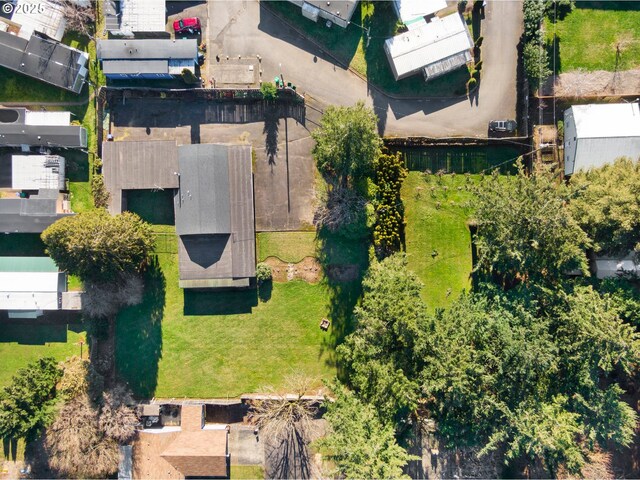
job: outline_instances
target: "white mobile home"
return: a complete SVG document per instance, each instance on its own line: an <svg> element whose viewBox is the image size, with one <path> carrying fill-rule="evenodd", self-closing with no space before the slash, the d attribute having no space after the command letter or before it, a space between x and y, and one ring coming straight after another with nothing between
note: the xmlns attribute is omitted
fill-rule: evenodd
<svg viewBox="0 0 640 480"><path fill-rule="evenodd" d="M564 153L565 175L569 176L580 170L600 167L621 157L628 157L634 160L640 159L640 111L638 103L620 103L616 104L594 104L573 106L565 111L564 120Z"/></svg>

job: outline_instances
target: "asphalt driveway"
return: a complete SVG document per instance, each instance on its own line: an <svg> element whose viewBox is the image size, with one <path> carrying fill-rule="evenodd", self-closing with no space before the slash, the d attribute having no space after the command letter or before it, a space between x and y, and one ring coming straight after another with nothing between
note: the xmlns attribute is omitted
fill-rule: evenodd
<svg viewBox="0 0 640 480"><path fill-rule="evenodd" d="M310 121L317 120L321 111L329 105L350 105L360 100L373 107L380 119L380 132L388 136L401 136L418 135L439 137L456 136L469 136L486 137L488 121L495 119L516 117L516 84L517 46L522 29L522 2L507 0L489 0L483 23L483 74L478 93L471 101L465 97L453 99L396 99L382 93L351 72L335 64L331 58L276 17L256 0L234 0L230 1L209 1L208 6L209 13L207 40L209 56L220 55L260 56L264 79L271 79L283 73L287 81L295 83L308 98ZM340 36L340 29L336 27L335 34Z"/></svg>

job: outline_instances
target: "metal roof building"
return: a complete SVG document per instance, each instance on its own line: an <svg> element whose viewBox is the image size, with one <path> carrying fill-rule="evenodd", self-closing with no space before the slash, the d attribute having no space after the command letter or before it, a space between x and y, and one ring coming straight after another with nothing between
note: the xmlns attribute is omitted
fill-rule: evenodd
<svg viewBox="0 0 640 480"><path fill-rule="evenodd" d="M66 23L63 6L49 0L18 0L12 16L11 20L21 26L18 36L28 40L34 32L39 32L56 41L61 41L65 33Z"/></svg>
<svg viewBox="0 0 640 480"><path fill-rule="evenodd" d="M105 27L107 31L114 35L132 37L135 33L152 32L164 32L166 27L166 4L165 0L103 0L103 10L105 18Z"/></svg>
<svg viewBox="0 0 640 480"><path fill-rule="evenodd" d="M255 238L253 196L253 184L250 146L202 144L179 146L178 155L180 170L179 187L174 198L176 229L179 236L178 243L180 286L186 288L249 287L251 278L255 277Z"/></svg>
<svg viewBox="0 0 640 480"><path fill-rule="evenodd" d="M402 22L407 26L418 19L422 19L426 16L431 15L447 7L446 0L393 0L393 6L396 13Z"/></svg>
<svg viewBox="0 0 640 480"><path fill-rule="evenodd" d="M48 257L0 257L0 310L10 310L9 317L17 316L34 318L49 310L58 310L62 308L62 293L67 291L66 273L60 271L52 259ZM12 315L14 311L19 314Z"/></svg>
<svg viewBox="0 0 640 480"><path fill-rule="evenodd" d="M583 169L596 168L608 163L612 163L616 158L627 157L637 161L640 157L640 109L638 103L620 103L616 104L601 104L575 105L565 111L564 120L564 151L565 175L570 175Z"/></svg>
<svg viewBox="0 0 640 480"><path fill-rule="evenodd" d="M154 39L126 40L110 39L110 40L97 40L97 57L101 61L104 74L109 78L170 78L175 75L180 75L184 68L194 72L198 53L197 39Z"/></svg>
<svg viewBox="0 0 640 480"><path fill-rule="evenodd" d="M41 233L50 225L59 219L73 214L70 209L67 201L60 199L60 195L58 190L47 190L41 189L37 195L32 195L27 198L6 198L0 199L0 232L9 233Z"/></svg>
<svg viewBox="0 0 640 480"><path fill-rule="evenodd" d="M11 159L12 189L19 190L65 190L65 159L57 155L12 155Z"/></svg>
<svg viewBox="0 0 640 480"><path fill-rule="evenodd" d="M128 190L144 190L177 189L179 180L176 174L179 170L177 145L175 141L167 141L131 142L104 142L102 150L103 172L105 186L110 195L109 206L110 213L115 215L126 209L126 197L122 192Z"/></svg>
<svg viewBox="0 0 640 480"><path fill-rule="evenodd" d="M70 125L70 112L32 112L24 108L8 108L0 110L0 146L17 147L38 147L61 148L87 148L87 132L82 126Z"/></svg>
<svg viewBox="0 0 640 480"><path fill-rule="evenodd" d="M304 17L316 22L321 18L331 22L341 27L346 28L349 24L357 5L357 0L334 0L330 1L314 0L288 0L289 2L301 7L301 12Z"/></svg>
<svg viewBox="0 0 640 480"><path fill-rule="evenodd" d="M395 79L399 80L421 72L427 80L435 78L465 65L471 60L471 50L473 43L467 26L462 18L457 12L442 18L435 18L419 28L411 30L386 40L384 47Z"/></svg>
<svg viewBox="0 0 640 480"><path fill-rule="evenodd" d="M49 39L42 38L34 34L28 39L21 38L6 31L0 30L0 66L76 93L80 93L88 75L87 63L89 57L87 53Z"/></svg>

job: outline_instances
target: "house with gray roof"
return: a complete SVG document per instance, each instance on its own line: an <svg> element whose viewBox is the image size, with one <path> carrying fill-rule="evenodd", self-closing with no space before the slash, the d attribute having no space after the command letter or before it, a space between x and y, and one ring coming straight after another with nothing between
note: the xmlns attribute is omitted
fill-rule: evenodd
<svg viewBox="0 0 640 480"><path fill-rule="evenodd" d="M37 194L27 196L16 193L16 198L0 198L0 232L7 233L41 233L50 225L62 218L73 214L68 200L56 189L40 189Z"/></svg>
<svg viewBox="0 0 640 480"><path fill-rule="evenodd" d="M198 47L196 39L137 39L131 40L110 39L97 41L97 57L101 63L103 72L108 79L133 79L137 78L152 79L168 79L181 75L182 71L186 69L194 73L198 54Z"/></svg>
<svg viewBox="0 0 640 480"><path fill-rule="evenodd" d="M24 108L0 108L0 147L19 147L26 151L31 147L58 148L87 148L87 131L79 125L71 125L71 112L30 111Z"/></svg>
<svg viewBox="0 0 640 480"><path fill-rule="evenodd" d="M27 39L21 37L10 32L6 23L0 22L0 66L75 93L80 94L88 74L87 63L89 57L87 53L34 33Z"/></svg>
<svg viewBox="0 0 640 480"><path fill-rule="evenodd" d="M103 0L103 10L105 18L105 28L111 35L131 37L138 33L165 32L166 22L166 4L165 0Z"/></svg>
<svg viewBox="0 0 640 480"><path fill-rule="evenodd" d="M110 196L109 211L114 215L126 209L126 191L131 190L173 190L176 232L178 236L179 284L183 288L235 288L252 286L256 266L253 185L251 147L243 145L204 144L177 146L174 141L151 141L147 142L104 142L102 150L104 182Z"/></svg>

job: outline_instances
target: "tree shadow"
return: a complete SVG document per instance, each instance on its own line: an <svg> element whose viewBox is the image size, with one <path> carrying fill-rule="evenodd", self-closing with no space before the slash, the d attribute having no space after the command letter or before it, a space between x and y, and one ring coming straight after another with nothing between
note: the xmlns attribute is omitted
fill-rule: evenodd
<svg viewBox="0 0 640 480"><path fill-rule="evenodd" d="M154 257L145 273L145 290L141 304L126 308L119 313L116 323L116 366L119 377L128 384L136 396L140 398L152 398L157 385L158 363L162 355L162 323L166 292L166 281L158 260Z"/></svg>
<svg viewBox="0 0 640 480"><path fill-rule="evenodd" d="M325 355L327 364L338 369L338 378L344 379L344 373L336 356L335 349L353 329L353 311L362 293L362 280L368 267L368 247L369 243L366 238L356 239L347 239L326 229L319 229L317 233L318 249L318 259L322 266L325 273L325 278L323 282L328 294L328 314L331 324L329 335L324 337L319 356Z"/></svg>
<svg viewBox="0 0 640 480"><path fill-rule="evenodd" d="M280 111L275 105L269 105L265 108L264 117L264 124L263 133L265 136L265 151L269 165L273 165L276 163L276 159L278 152L278 138Z"/></svg>
<svg viewBox="0 0 640 480"><path fill-rule="evenodd" d="M626 0L598 0L594 1L576 1L576 8L608 10L640 11L640 3ZM558 16L560 19L560 14Z"/></svg>
<svg viewBox="0 0 640 480"><path fill-rule="evenodd" d="M184 289L184 315L189 316L230 315L234 314L251 313L253 307L258 306L258 296L257 289L253 288L246 289L203 290L189 289Z"/></svg>
<svg viewBox="0 0 640 480"><path fill-rule="evenodd" d="M16 461L17 457L18 443L18 439L7 437L2 438L3 446L3 455L5 459L12 461Z"/></svg>
<svg viewBox="0 0 640 480"><path fill-rule="evenodd" d="M265 448L265 462L266 478L288 478L307 479L312 477L312 459L309 452L308 443L303 434L296 428L288 429L280 438L274 438L269 435Z"/></svg>

